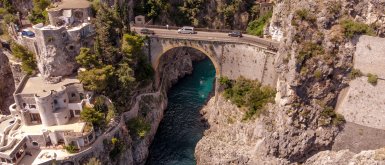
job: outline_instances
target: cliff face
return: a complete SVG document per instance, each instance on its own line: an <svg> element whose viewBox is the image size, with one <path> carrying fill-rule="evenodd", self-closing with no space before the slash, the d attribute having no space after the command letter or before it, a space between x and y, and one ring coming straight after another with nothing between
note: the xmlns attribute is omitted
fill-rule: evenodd
<svg viewBox="0 0 385 165"><path fill-rule="evenodd" d="M282 42L276 60L276 67L280 74L277 86L276 104L269 107L269 114L254 121L243 123L236 119L243 115L238 109L220 99L217 104L210 102L206 108L202 110L209 122L210 128L205 134L204 138L198 143L196 153L198 164L261 164L262 162L276 164L282 164L298 162L305 162L309 164L321 164L326 161L326 157L335 163L346 159L352 162L366 162L356 157L364 157L373 160L378 151L368 151L356 155L347 151L333 152L320 152L324 150L330 150L336 136L343 127L343 118L333 111L339 94L349 81L348 75L352 67L353 58L356 42L356 37L346 37L341 22L347 19L366 24L373 24L376 35L380 36L384 35L383 31L384 25L381 15L384 9L383 2L375 1L320 1L278 0L275 7L269 30L273 38L280 38ZM349 155L342 158L337 155Z"/></svg>
<svg viewBox="0 0 385 165"><path fill-rule="evenodd" d="M115 136L120 137L122 148L120 153L115 157L111 157L111 152L113 149L109 141L103 142L104 149L100 151L94 152L94 155L84 156L80 163L85 162L92 157L97 157L105 164L119 164L123 165L138 164L145 164L147 158L149 153L149 148L154 137L167 105L167 90L181 78L193 71L192 62L206 58L203 54L195 50L187 48L180 48L176 49L172 49L163 56L161 60L161 71L157 80L154 85L144 88L134 100L134 104L130 111L125 113L125 122L137 118L141 118L150 125L150 129L143 138L135 134L133 130L127 129L126 125L120 127L118 132ZM155 85L155 90L150 88Z"/></svg>
<svg viewBox="0 0 385 165"><path fill-rule="evenodd" d="M182 26L191 24L197 27L206 27L218 29L228 29L232 28L237 29L246 29L249 21L254 20L257 16L259 11L253 11L253 5L255 5L255 0L230 1L226 0L207 0L191 1L171 0L169 1L164 1L157 5L163 6L164 9L161 9L158 14L154 19L154 23L157 24L165 25L165 24ZM135 2L136 6L136 10L135 15L143 14L147 14L140 10L138 6L139 6L147 1L140 0Z"/></svg>
<svg viewBox="0 0 385 165"><path fill-rule="evenodd" d="M14 104L13 93L15 90L15 84L13 78L12 72L10 66L7 56L5 56L0 50L0 99L0 110L2 114L9 114L9 107L13 102Z"/></svg>

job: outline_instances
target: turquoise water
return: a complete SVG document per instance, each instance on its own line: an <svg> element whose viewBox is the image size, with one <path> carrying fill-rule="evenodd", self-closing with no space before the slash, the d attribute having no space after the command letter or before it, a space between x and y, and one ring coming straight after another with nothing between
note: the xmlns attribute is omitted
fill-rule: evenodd
<svg viewBox="0 0 385 165"><path fill-rule="evenodd" d="M179 81L177 84L172 87L168 94L168 106L165 112L164 118L161 122L152 145L150 148L150 153L146 165L192 165L196 164L194 153L195 147L198 141L202 138L205 128L200 119L201 119L199 111L207 100L209 95L213 88L215 76L215 68L209 59L204 60L193 64L194 68L192 75L187 76Z"/></svg>

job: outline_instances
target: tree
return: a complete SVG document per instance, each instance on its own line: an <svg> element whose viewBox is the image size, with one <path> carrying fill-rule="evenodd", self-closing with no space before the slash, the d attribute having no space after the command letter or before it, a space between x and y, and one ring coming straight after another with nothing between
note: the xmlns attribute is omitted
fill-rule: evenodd
<svg viewBox="0 0 385 165"><path fill-rule="evenodd" d="M12 42L11 45L11 49L12 53L14 56L22 61L22 70L26 72L27 74L31 74L36 70L37 66L35 56L34 54L22 46L14 42Z"/></svg>
<svg viewBox="0 0 385 165"><path fill-rule="evenodd" d="M85 121L88 122L89 122L96 126L101 126L104 122L104 115L103 113L98 111L93 108L88 107L84 107L82 111L81 110L80 118Z"/></svg>
<svg viewBox="0 0 385 165"><path fill-rule="evenodd" d="M8 12L6 13L14 14L16 11L11 1L12 0L1 0L0 2L2 2L3 8Z"/></svg>
<svg viewBox="0 0 385 165"><path fill-rule="evenodd" d="M113 12L113 11L107 8L106 5L100 5L99 9L96 16L95 22L96 32L95 51L96 55L100 57L102 62L105 64L113 65L119 62L121 58L121 55L119 54L119 50L116 46L118 45L118 41L120 37L120 31L119 29L123 27L117 17L116 18Z"/></svg>
<svg viewBox="0 0 385 165"><path fill-rule="evenodd" d="M92 51L88 48L81 48L80 51L79 55L76 58L77 63L81 65L83 67L87 69L95 68L96 67L100 66L98 59L98 57L94 54L90 52Z"/></svg>
<svg viewBox="0 0 385 165"><path fill-rule="evenodd" d="M33 8L31 12L31 13L28 18L32 23L36 24L41 23L45 23L48 19L48 14L46 10L46 9L51 3L51 1L49 0L33 0Z"/></svg>
<svg viewBox="0 0 385 165"><path fill-rule="evenodd" d="M122 63L124 64L120 64L120 66L118 70L117 71L117 76L120 78L118 78L120 83L122 83L124 87L129 87L135 80L135 78L133 76L134 72L133 71L129 66L127 63Z"/></svg>
<svg viewBox="0 0 385 165"><path fill-rule="evenodd" d="M80 81L84 84L84 87L88 90L90 90L103 93L109 84L110 77L111 78L114 74L114 70L113 66L109 65L104 66L106 67L100 68L95 68L90 70L84 71L79 73L78 77Z"/></svg>
<svg viewBox="0 0 385 165"><path fill-rule="evenodd" d="M134 135L139 137L142 138L147 135L147 133L151 130L151 126L146 120L146 119L140 116L140 117L135 118L130 120L126 122L126 124L129 130L133 132L131 133L134 133Z"/></svg>

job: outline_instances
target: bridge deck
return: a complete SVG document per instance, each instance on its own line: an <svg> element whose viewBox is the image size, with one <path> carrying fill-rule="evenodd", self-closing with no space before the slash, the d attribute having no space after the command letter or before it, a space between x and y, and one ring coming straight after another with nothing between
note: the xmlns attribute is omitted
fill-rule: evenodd
<svg viewBox="0 0 385 165"><path fill-rule="evenodd" d="M154 31L156 35L152 35L151 37L170 38L175 39L196 40L208 41L229 42L248 44L251 44L256 45L261 47L277 49L279 45L279 42L271 40L245 34L244 33L242 38L234 37L229 37L227 33L221 32L213 32L199 31L198 30L196 34L178 34L176 30L172 29L168 30L166 29L152 28L147 28ZM145 27L132 27L132 31L133 30L139 34L140 34L140 30L144 28Z"/></svg>

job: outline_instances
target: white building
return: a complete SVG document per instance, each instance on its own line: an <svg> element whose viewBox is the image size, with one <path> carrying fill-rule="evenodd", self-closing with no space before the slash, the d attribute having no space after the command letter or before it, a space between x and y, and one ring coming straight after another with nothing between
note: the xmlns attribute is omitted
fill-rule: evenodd
<svg viewBox="0 0 385 165"><path fill-rule="evenodd" d="M16 164L21 161L25 164L40 164L46 161L51 161L53 155L57 155L55 150L63 152L63 146L73 145L77 150L82 150L88 147L96 138L92 125L84 122L79 119L83 107L88 106L92 107L90 101L92 93L84 91L82 84L77 79L73 78L57 79L56 82L46 82L43 77L25 77L15 91L14 96L16 103L10 106L11 116L0 116L0 162L7 164ZM51 160L41 154L49 155L50 152L55 153L50 155ZM31 160L34 154L37 154L35 158Z"/></svg>

